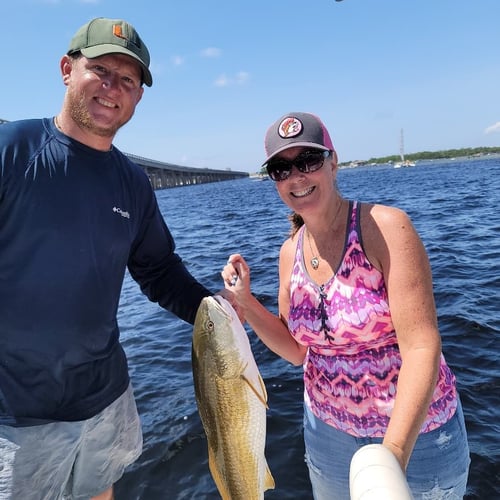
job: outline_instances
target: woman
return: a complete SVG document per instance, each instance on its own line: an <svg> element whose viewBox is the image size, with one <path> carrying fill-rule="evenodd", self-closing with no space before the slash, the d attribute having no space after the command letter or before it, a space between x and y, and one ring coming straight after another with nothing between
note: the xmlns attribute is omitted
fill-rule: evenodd
<svg viewBox="0 0 500 500"><path fill-rule="evenodd" d="M453 375L442 356L432 286L431 271L425 249L408 216L399 209L343 199L336 188L337 156L328 132L319 117L300 112L284 115L269 128L265 140L267 157L265 166L283 201L292 211L292 231L279 252L279 317L265 309L251 293L249 268L241 254L231 255L222 273L226 286L233 291L239 313L268 347L283 358L304 368L304 435L307 461L315 499L349 499L349 466L353 453L364 444L381 443L395 455L407 478L415 498L463 498L470 460L462 410Z"/></svg>

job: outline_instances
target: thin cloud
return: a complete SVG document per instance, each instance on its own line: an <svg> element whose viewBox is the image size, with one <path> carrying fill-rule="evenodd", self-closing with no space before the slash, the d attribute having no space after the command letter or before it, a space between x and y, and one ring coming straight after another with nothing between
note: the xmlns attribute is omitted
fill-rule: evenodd
<svg viewBox="0 0 500 500"><path fill-rule="evenodd" d="M209 47L204 49L200 51L200 53L202 57L211 58L219 58L222 52L220 49L213 47Z"/></svg>
<svg viewBox="0 0 500 500"><path fill-rule="evenodd" d="M225 74L222 74L224 75L221 75L214 81L214 85L218 87L225 87L229 85L229 80Z"/></svg>
<svg viewBox="0 0 500 500"><path fill-rule="evenodd" d="M243 84L247 82L249 78L249 73L241 71L242 72L237 73L236 78L236 83L239 84Z"/></svg>
<svg viewBox="0 0 500 500"><path fill-rule="evenodd" d="M250 76L247 72L242 71L237 73L234 77L229 77L225 74L220 75L214 82L215 87L227 87L233 85L243 85L249 80Z"/></svg>
<svg viewBox="0 0 500 500"><path fill-rule="evenodd" d="M496 132L500 132L500 121L490 126L485 129L485 134L495 133Z"/></svg>
<svg viewBox="0 0 500 500"><path fill-rule="evenodd" d="M175 66L180 66L184 64L184 58L181 56L172 56L171 59L172 64Z"/></svg>
<svg viewBox="0 0 500 500"><path fill-rule="evenodd" d="M212 59L220 57L221 53L222 53L220 49L212 47L208 47L200 51L201 57L208 58L212 58ZM175 66L180 66L184 65L186 61L184 57L179 55L171 56L171 63Z"/></svg>

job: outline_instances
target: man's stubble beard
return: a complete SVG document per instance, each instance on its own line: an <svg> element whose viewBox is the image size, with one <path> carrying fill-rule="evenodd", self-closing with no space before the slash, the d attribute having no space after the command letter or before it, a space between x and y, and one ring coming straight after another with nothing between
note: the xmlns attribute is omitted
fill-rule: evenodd
<svg viewBox="0 0 500 500"><path fill-rule="evenodd" d="M98 126L92 119L87 107L84 93L77 93L68 88L67 93L67 100L69 112L72 119L81 129L101 137L113 138L121 127L129 120L120 124L107 127Z"/></svg>

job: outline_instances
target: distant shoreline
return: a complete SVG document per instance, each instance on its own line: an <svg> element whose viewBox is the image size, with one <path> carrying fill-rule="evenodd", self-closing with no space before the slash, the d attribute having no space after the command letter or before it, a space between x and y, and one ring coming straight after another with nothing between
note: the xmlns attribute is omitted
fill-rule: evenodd
<svg viewBox="0 0 500 500"><path fill-rule="evenodd" d="M427 161L452 160L471 160L486 157L500 157L500 147L484 147L482 148L468 148L431 152L424 152L409 154L405 154L405 160L409 160L414 162ZM387 164L393 164L400 161L400 157L396 154L391 156L376 158L372 158L368 160L357 160L339 163L339 168L350 168L362 166L373 166Z"/></svg>

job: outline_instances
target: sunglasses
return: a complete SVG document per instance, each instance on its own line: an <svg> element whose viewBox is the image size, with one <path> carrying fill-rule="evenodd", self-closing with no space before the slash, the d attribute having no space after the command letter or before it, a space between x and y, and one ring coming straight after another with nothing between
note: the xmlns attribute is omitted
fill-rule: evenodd
<svg viewBox="0 0 500 500"><path fill-rule="evenodd" d="M278 182L283 181L290 177L293 165L295 166L300 173L311 173L320 169L324 165L324 160L330 156L331 151L307 150L300 153L294 160L278 159L269 161L266 165L266 169L269 176L273 181Z"/></svg>

